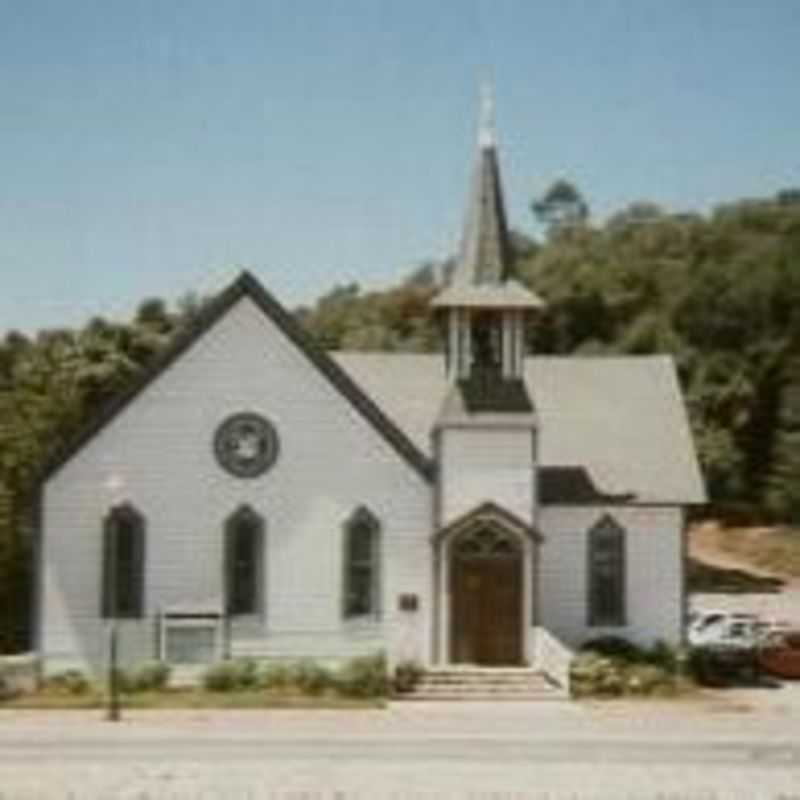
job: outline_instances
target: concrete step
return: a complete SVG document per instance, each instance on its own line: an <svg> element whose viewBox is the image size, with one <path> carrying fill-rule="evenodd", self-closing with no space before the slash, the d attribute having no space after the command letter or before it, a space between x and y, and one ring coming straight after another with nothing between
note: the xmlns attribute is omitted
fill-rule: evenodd
<svg viewBox="0 0 800 800"><path fill-rule="evenodd" d="M494 669L474 667L434 668L423 674L412 692L405 693L398 695L398 699L418 700L528 700L553 699L563 697L563 691L538 670L527 668L504 668Z"/></svg>
<svg viewBox="0 0 800 800"><path fill-rule="evenodd" d="M446 674L435 674L437 675L426 674L421 679L422 682L434 684L457 684L472 685L476 684L483 685L493 684L500 685L525 685L531 683L537 683L548 680L541 674L513 676L467 675L466 676Z"/></svg>
<svg viewBox="0 0 800 800"><path fill-rule="evenodd" d="M433 695L458 694L466 695L483 694L496 696L503 695L509 695L518 696L522 695L550 693L555 688L545 684L533 686L515 687L491 686L448 686L426 685L415 686L414 692L422 694Z"/></svg>
<svg viewBox="0 0 800 800"><path fill-rule="evenodd" d="M411 702L425 701L432 702L466 702L475 701L498 702L541 702L565 699L563 693L553 690L539 693L522 693L518 694L477 692L468 694L460 693L444 693L430 694L423 692L414 692L396 695L392 698L394 701Z"/></svg>

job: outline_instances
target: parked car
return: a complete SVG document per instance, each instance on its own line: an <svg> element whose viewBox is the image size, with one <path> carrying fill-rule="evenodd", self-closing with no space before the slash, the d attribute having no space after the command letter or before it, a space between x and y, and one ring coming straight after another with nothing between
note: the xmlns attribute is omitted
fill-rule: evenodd
<svg viewBox="0 0 800 800"><path fill-rule="evenodd" d="M800 630L775 629L766 634L758 649L757 658L759 666L765 671L777 677L785 679L800 679Z"/></svg>
<svg viewBox="0 0 800 800"><path fill-rule="evenodd" d="M706 611L696 611L690 618L688 634L689 643L693 646L707 646L720 649L733 650L755 649L759 638L761 622L757 616L749 613L710 610Z"/></svg>
<svg viewBox="0 0 800 800"><path fill-rule="evenodd" d="M697 611L690 618L688 640L693 649L695 670L702 683L715 684L742 677L754 679L760 670L757 655L760 640L759 619L754 614L716 610Z"/></svg>

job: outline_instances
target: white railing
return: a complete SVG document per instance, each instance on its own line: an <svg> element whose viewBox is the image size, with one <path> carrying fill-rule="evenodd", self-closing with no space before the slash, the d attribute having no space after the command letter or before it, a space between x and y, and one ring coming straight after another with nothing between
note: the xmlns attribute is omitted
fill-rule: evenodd
<svg viewBox="0 0 800 800"><path fill-rule="evenodd" d="M532 657L532 663L534 667L540 670L549 678L557 683L564 692L566 696L570 696L570 668L574 655L572 651L544 627L533 627Z"/></svg>

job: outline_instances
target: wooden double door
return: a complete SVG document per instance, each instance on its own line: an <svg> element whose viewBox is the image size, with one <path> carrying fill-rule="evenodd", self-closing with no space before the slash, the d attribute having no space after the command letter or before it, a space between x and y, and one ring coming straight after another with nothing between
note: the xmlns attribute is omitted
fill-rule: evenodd
<svg viewBox="0 0 800 800"><path fill-rule="evenodd" d="M521 547L511 539L492 537L486 534L483 541L492 543L488 550L478 551L473 547L454 546L450 562L451 632L451 662L466 663L489 666L520 665L523 659L522 628L523 579Z"/></svg>

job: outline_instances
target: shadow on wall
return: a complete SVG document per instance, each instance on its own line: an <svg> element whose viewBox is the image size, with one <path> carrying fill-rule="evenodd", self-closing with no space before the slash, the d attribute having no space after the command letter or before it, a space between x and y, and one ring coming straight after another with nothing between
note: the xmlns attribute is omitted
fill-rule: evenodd
<svg viewBox="0 0 800 800"><path fill-rule="evenodd" d="M785 580L775 577L753 574L741 569L733 569L714 566L693 558L689 558L687 572L689 592L716 594L772 594L779 593L785 585Z"/></svg>

